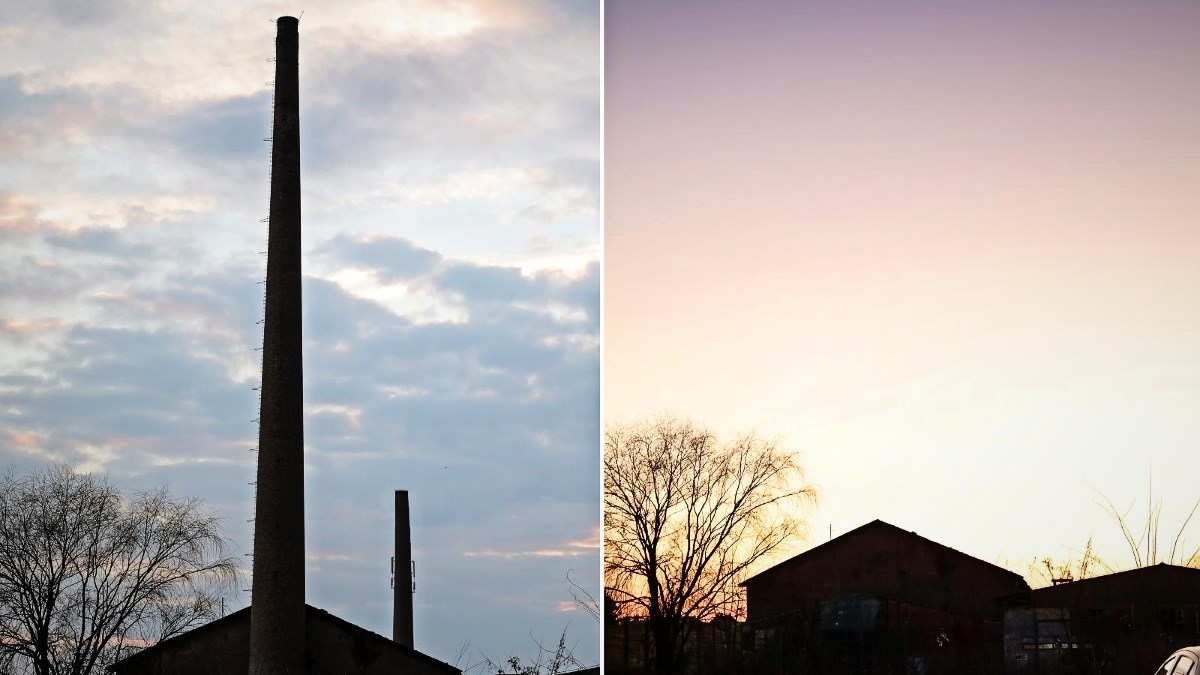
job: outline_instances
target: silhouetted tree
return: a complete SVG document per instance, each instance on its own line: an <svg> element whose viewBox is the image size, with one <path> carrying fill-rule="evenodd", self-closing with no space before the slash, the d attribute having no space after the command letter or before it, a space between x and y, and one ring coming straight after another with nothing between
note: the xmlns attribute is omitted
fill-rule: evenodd
<svg viewBox="0 0 1200 675"><path fill-rule="evenodd" d="M1139 527L1136 535L1130 517L1133 510L1133 504L1123 512L1118 509L1108 497L1101 495L1103 502L1102 507L1118 526L1131 553L1134 568L1150 566L1163 562L1171 564L1191 567L1200 565L1200 547L1186 547L1183 537L1188 526L1200 508L1200 498L1195 502L1182 524L1171 539L1171 545L1165 557L1160 549L1160 525L1162 506L1161 496L1156 502L1152 493L1148 497L1149 501L1145 524Z"/></svg>
<svg viewBox="0 0 1200 675"><path fill-rule="evenodd" d="M568 625L563 630L554 648L548 647L531 634L530 638L537 647L537 654L532 658L524 658L510 653L504 659L497 661L486 655L481 654L481 659L476 663L467 665L461 669L464 674L477 673L481 675L558 675L586 667L574 656L574 647L567 644ZM469 640L463 646L455 663L456 667L462 662L470 645Z"/></svg>
<svg viewBox="0 0 1200 675"><path fill-rule="evenodd" d="M44 675L86 675L140 648L185 631L218 616L222 594L237 580L238 562L225 554L226 542L219 532L218 519L208 513L199 499L175 499L164 489L136 493L128 500L104 478L59 466L20 477L9 472L0 482L0 665L11 671Z"/></svg>
<svg viewBox="0 0 1200 675"><path fill-rule="evenodd" d="M1200 508L1200 498L1196 501L1171 539L1169 549L1162 548L1161 523L1162 501L1151 496L1145 516L1145 522L1140 524L1133 518L1134 503L1121 512L1106 495L1100 494L1098 503L1118 527L1124 539L1131 557L1131 569L1152 566L1161 562L1188 567L1200 567L1200 547L1186 545L1184 534ZM1062 582L1077 581L1091 577L1098 573L1112 573L1120 570L1121 566L1112 562L1112 558L1103 558L1094 551L1092 537L1089 537L1079 559L1075 560L1073 555L1064 560L1047 557L1035 558L1025 566L1023 572L1030 586L1036 588Z"/></svg>
<svg viewBox="0 0 1200 675"><path fill-rule="evenodd" d="M481 664L483 675L556 675L585 666L574 655L574 648L567 645L566 629L564 629L555 647L551 648L534 639L538 649L536 657L527 660L510 653L502 662L496 662L485 656Z"/></svg>
<svg viewBox="0 0 1200 675"><path fill-rule="evenodd" d="M567 575L567 579L572 588L571 594L577 605L584 609L596 622L601 622L602 611L602 607L588 591L570 578L570 573L574 570L568 570Z"/></svg>
<svg viewBox="0 0 1200 675"><path fill-rule="evenodd" d="M1034 558L1026 565L1024 571L1014 570L1022 573L1031 588L1042 588L1053 584L1087 579L1095 575L1097 570L1109 573L1116 571L1093 551L1093 538L1089 537L1077 561L1072 553L1065 560L1048 557Z"/></svg>
<svg viewBox="0 0 1200 675"><path fill-rule="evenodd" d="M554 648L549 647L530 633L530 638L538 648L534 658L526 658L510 653L502 660L495 660L481 652L481 660L463 667L463 674L477 672L481 675L558 675L587 667L575 655L574 651L575 647L567 643L568 624L563 630ZM601 607L588 591L571 579L570 574L573 570L568 570L567 580L571 588L570 592L576 603L598 624L601 620ZM462 662L470 645L469 640L461 650L455 663L456 667Z"/></svg>
<svg viewBox="0 0 1200 675"><path fill-rule="evenodd" d="M651 637L653 670L659 673L674 673L683 667L685 648L695 621L710 621L720 614L740 614L742 592L738 585L748 570L800 531L803 524L795 507L815 500L815 489L805 482L793 454L750 433L726 443L687 420L668 418L651 423L609 427L606 431L603 471L606 593L615 603L614 611L629 610L645 616Z"/></svg>

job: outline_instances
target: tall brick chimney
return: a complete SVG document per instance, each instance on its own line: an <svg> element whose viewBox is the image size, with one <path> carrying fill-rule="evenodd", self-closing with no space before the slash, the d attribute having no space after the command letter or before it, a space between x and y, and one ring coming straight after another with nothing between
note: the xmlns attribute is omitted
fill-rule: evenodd
<svg viewBox="0 0 1200 675"><path fill-rule="evenodd" d="M413 590L411 574L411 536L408 491L398 489L395 493L395 520L393 602L393 641L414 648L413 625Z"/></svg>
<svg viewBox="0 0 1200 675"><path fill-rule="evenodd" d="M298 18L284 16L277 20L275 88L265 312L262 355L263 363L260 410L250 638L250 675L295 675L306 672L305 628L302 353L301 329L300 162L298 105Z"/></svg>

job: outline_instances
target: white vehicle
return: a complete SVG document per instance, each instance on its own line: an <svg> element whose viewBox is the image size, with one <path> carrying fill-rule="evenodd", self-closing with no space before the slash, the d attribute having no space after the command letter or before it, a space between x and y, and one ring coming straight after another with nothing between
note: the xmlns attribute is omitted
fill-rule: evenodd
<svg viewBox="0 0 1200 675"><path fill-rule="evenodd" d="M1156 671L1155 675L1200 675L1200 669L1197 665L1200 661L1200 646L1193 646L1179 649L1170 655L1160 668Z"/></svg>

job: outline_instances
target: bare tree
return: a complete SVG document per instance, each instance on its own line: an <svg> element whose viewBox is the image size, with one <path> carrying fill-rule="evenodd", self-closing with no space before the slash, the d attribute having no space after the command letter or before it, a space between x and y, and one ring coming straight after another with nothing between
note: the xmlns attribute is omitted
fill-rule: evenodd
<svg viewBox="0 0 1200 675"><path fill-rule="evenodd" d="M606 594L618 605L645 617L651 637L653 670L673 674L684 666L684 651L695 622L741 613L741 583L748 569L766 558L803 528L796 508L815 500L815 489L805 481L793 454L751 433L724 443L707 430L681 419L667 418L651 423L610 427L606 432L603 472Z"/></svg>
<svg viewBox="0 0 1200 675"><path fill-rule="evenodd" d="M574 655L575 647L567 644L568 625L562 631L555 647L551 648L530 634L530 638L537 647L536 657L524 658L510 653L504 659L497 661L481 653L479 661L462 667L463 674L477 672L481 675L559 675L586 667ZM462 663L470 646L470 641L466 641L461 649L455 664L456 668Z"/></svg>
<svg viewBox="0 0 1200 675"><path fill-rule="evenodd" d="M1089 537L1079 559L1074 558L1074 551L1065 560L1048 557L1034 558L1026 565L1023 574L1031 588L1038 588L1090 578L1095 575L1098 569L1103 573L1110 573L1116 571L1111 565L1095 553L1093 546L1093 538Z"/></svg>
<svg viewBox="0 0 1200 675"><path fill-rule="evenodd" d="M585 611L597 622L601 622L602 612L602 608L600 604L587 590L571 579L570 574L573 570L568 570L566 577L572 588L570 592L577 605Z"/></svg>
<svg viewBox="0 0 1200 675"><path fill-rule="evenodd" d="M510 654L501 662L497 662L485 656L482 662L473 667L480 667L482 675L558 675L568 672L568 669L577 669L585 666L574 656L574 648L568 645L566 635L567 630L565 627L554 648L550 648L531 636L537 647L537 655L531 659L526 659Z"/></svg>
<svg viewBox="0 0 1200 675"><path fill-rule="evenodd" d="M60 466L22 476L9 473L0 482L0 662L15 671L43 675L87 675L136 650L185 631L218 616L222 594L232 588L238 573L237 560L226 555L226 541L220 534L218 518L208 513L199 499L176 500L164 489L138 493L127 499L104 478Z"/></svg>
<svg viewBox="0 0 1200 675"><path fill-rule="evenodd" d="M1160 548L1160 526L1162 506L1161 497L1156 501L1151 493L1145 523L1135 534L1130 518L1133 508L1133 503L1124 511L1120 511L1107 496L1099 495L1104 502L1100 505L1119 527L1131 554L1134 568L1156 565L1160 562L1190 567L1200 566L1200 547L1188 547L1183 537L1188 526L1200 508L1200 498L1194 503L1182 524L1172 537L1170 546L1164 557Z"/></svg>
<svg viewBox="0 0 1200 675"><path fill-rule="evenodd" d="M1108 496L1097 492L1099 504L1118 527L1129 551L1133 569L1152 566L1161 562L1188 567L1200 567L1200 547L1188 546L1184 536L1200 508L1200 498L1195 502L1170 540L1170 548L1164 548L1161 530L1162 499L1150 496L1144 523L1139 525L1136 519L1132 517L1136 500L1122 512ZM1093 540L1090 536L1077 562L1072 555L1065 559L1035 558L1024 567L1024 574L1031 587L1036 588L1089 578L1098 573L1118 572L1121 567L1096 554L1093 548Z"/></svg>

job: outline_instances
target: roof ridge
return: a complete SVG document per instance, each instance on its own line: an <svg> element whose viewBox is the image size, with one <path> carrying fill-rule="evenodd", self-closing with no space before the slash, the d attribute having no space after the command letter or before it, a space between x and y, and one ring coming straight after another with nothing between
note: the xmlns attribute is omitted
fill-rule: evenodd
<svg viewBox="0 0 1200 675"><path fill-rule="evenodd" d="M381 634L353 623L329 611L304 602L306 615L322 617L327 617L335 623L344 625L348 630L356 631L388 644L393 648L397 648L409 654L414 655L425 661L461 672L458 668L435 657L418 650L414 647L399 643ZM145 655L168 649L193 637L197 632L210 630L218 624L225 623L250 611L250 605L202 625L140 650L105 668L107 672L114 672L117 665L139 660Z"/></svg>
<svg viewBox="0 0 1200 675"><path fill-rule="evenodd" d="M1008 569L923 536L912 530L908 530L878 518L876 518L829 540L812 547L774 565L742 581L739 585L744 586L751 580L774 571L784 566L789 565L801 559L818 550L840 541L865 529L874 526L882 526L906 535L910 536L974 561L1008 573L1023 580L1023 576Z"/></svg>

